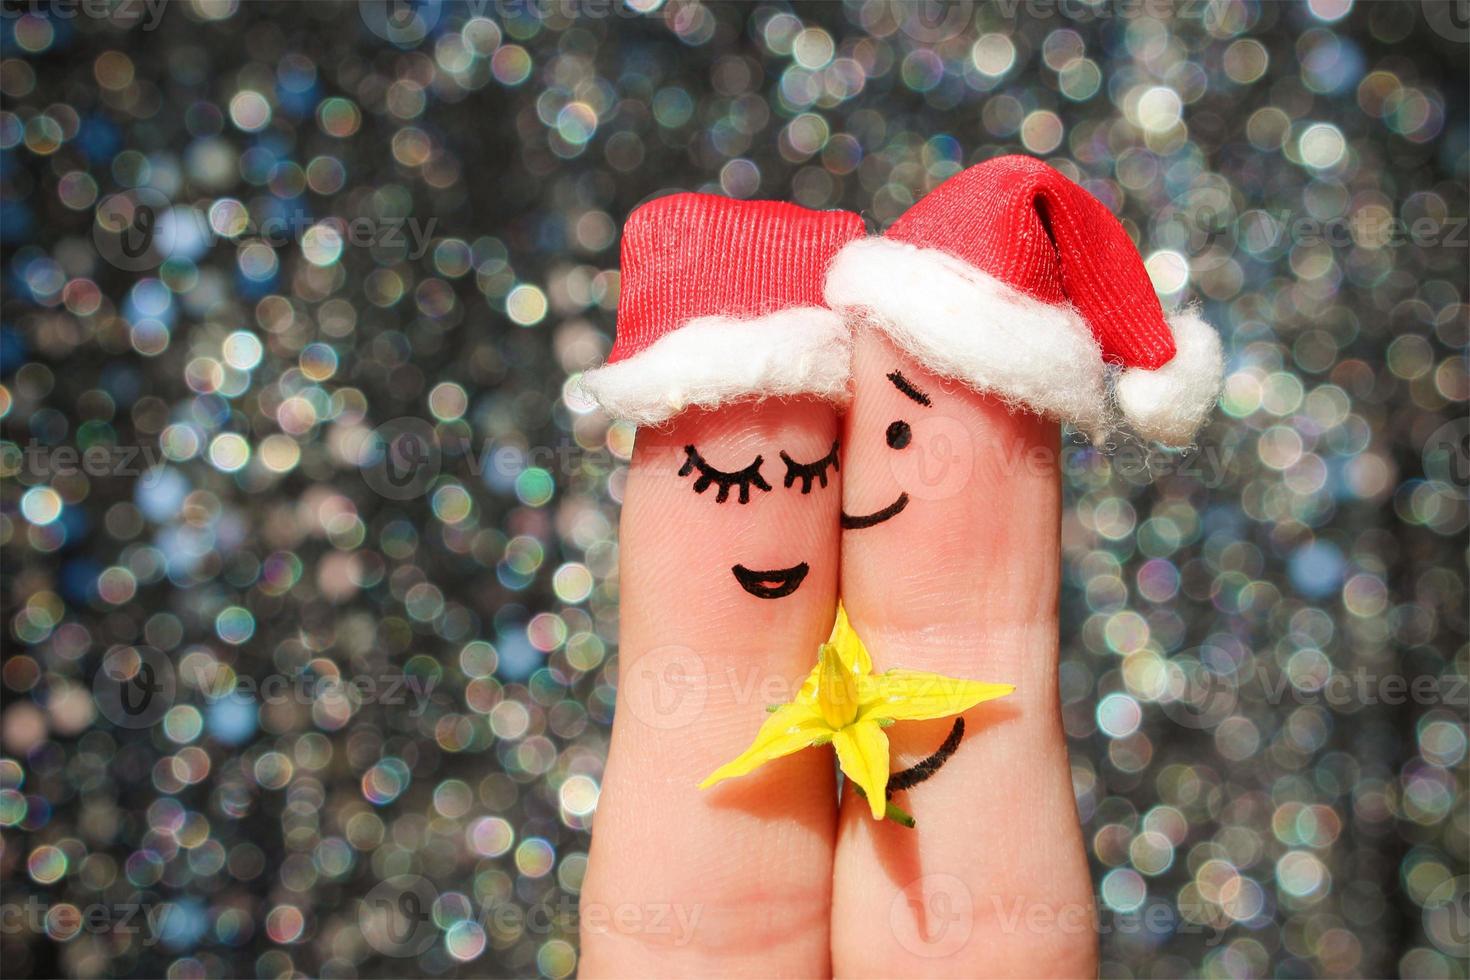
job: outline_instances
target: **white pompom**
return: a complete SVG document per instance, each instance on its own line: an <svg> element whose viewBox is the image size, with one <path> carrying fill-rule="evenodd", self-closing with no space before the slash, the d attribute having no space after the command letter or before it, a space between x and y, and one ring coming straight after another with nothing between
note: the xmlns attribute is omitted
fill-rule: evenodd
<svg viewBox="0 0 1470 980"><path fill-rule="evenodd" d="M1168 319L1176 343L1176 354L1169 362L1154 370L1126 368L1117 379L1115 393L1119 410L1141 437L1174 447L1190 445L1214 407L1222 386L1223 357L1219 335L1193 310L1186 310Z"/></svg>

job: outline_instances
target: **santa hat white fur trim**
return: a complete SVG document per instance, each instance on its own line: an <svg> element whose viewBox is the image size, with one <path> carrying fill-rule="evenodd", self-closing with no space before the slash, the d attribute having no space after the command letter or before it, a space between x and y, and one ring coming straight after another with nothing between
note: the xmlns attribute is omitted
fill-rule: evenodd
<svg viewBox="0 0 1470 980"><path fill-rule="evenodd" d="M1189 308L1168 318L1176 348L1175 357L1157 369L1127 368L1116 379L1115 395L1122 414L1140 436L1171 446L1188 446L1215 405L1222 387L1223 357L1220 339L1215 330L1203 321L1195 310Z"/></svg>
<svg viewBox="0 0 1470 980"><path fill-rule="evenodd" d="M795 307L748 319L716 316L698 318L672 331L632 357L588 371L581 379L582 388L610 415L642 425L658 424L691 407L711 409L737 399L813 395L840 403L848 398L851 340L840 314L821 307Z"/></svg>
<svg viewBox="0 0 1470 980"><path fill-rule="evenodd" d="M824 297L832 308L863 308L895 344L936 374L952 378L1054 419L1070 422L1094 437L1108 430L1109 422L1105 385L1106 370L1098 344L1088 326L1072 308L1039 301L950 254L880 237L852 242L841 251L828 272Z"/></svg>

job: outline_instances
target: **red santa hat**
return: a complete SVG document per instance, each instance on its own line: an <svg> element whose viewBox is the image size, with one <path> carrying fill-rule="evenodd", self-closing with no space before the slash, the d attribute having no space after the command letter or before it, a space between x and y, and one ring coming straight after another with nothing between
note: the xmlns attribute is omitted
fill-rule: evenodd
<svg viewBox="0 0 1470 980"><path fill-rule="evenodd" d="M605 365L583 375L582 386L610 415L644 424L657 424L692 406L712 408L736 399L813 395L839 402L846 398L850 366L850 333L840 315L824 306L822 294L826 270L839 249L865 234L860 216L840 211L819 212L780 202L732 200L712 195L681 193L648 202L631 212L622 231L621 282L615 343Z"/></svg>
<svg viewBox="0 0 1470 980"><path fill-rule="evenodd" d="M1044 415L1072 423L1096 437L1113 422L1106 393L1109 364L1119 367L1113 393L1122 416L1141 437L1176 446L1188 445L1212 409L1221 387L1222 357L1219 336L1190 309L1166 317L1138 253L1117 219L1092 195L1040 160L1012 155L973 166L947 180L910 209L881 236L850 243L831 266L824 295L833 308L859 308L902 349L930 369Z"/></svg>

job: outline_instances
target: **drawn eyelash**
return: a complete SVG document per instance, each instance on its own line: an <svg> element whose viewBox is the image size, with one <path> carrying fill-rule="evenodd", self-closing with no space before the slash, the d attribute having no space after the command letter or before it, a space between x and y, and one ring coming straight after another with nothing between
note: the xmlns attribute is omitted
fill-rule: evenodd
<svg viewBox="0 0 1470 980"><path fill-rule="evenodd" d="M833 471L837 471L839 467L838 457L839 445L835 440L828 454L812 463L799 463L794 460L783 450L780 455L787 468L784 480L784 486L790 488L798 477L802 480L801 494L811 493L813 479L819 481L821 487L825 488L828 484L827 472L829 467Z"/></svg>
<svg viewBox="0 0 1470 980"><path fill-rule="evenodd" d="M711 467L698 452L693 444L685 446L686 460L678 472L678 476L686 476L698 469L699 474L693 485L694 492L702 494L711 484L719 486L715 501L723 504L728 498L731 487L739 487L738 503L745 504L749 502L749 492L752 485L769 492L772 488L759 472L764 457L758 456L749 465L731 474Z"/></svg>

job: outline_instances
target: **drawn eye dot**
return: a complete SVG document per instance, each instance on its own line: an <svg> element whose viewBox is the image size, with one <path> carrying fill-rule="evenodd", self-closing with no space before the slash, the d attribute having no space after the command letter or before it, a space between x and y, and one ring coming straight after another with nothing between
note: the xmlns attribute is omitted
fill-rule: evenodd
<svg viewBox="0 0 1470 980"><path fill-rule="evenodd" d="M887 427L886 434L887 445L895 449L903 449L910 443L912 434L908 423L901 420L896 420Z"/></svg>

